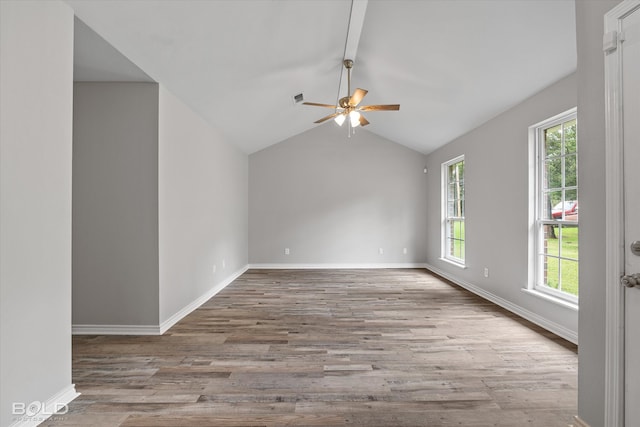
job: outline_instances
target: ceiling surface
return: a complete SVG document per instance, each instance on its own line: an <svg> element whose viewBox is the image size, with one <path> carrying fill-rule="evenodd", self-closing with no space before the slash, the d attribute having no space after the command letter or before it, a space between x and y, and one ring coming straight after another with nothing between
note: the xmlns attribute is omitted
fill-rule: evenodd
<svg viewBox="0 0 640 427"><path fill-rule="evenodd" d="M127 82L154 82L151 78L79 19L75 17L74 28L74 82L81 82L113 81Z"/></svg>
<svg viewBox="0 0 640 427"><path fill-rule="evenodd" d="M67 0L81 20L142 71L104 71L116 59L106 60L105 46L92 48L91 35L76 37L76 47L82 45L82 80L123 81L130 72L132 81L158 81L248 154L252 153L317 126L334 126L337 136L347 134L332 121L317 125L312 122L332 111L293 103L293 96L302 92L306 101L334 104L338 96L345 45L349 33L349 56L355 56L351 86L370 90L362 104L402 104L399 112L367 112L367 130L426 154L467 132L576 70L575 14L574 0L358 0L352 17L350 0ZM340 96L347 95L344 84ZM76 54L76 75L79 66Z"/></svg>

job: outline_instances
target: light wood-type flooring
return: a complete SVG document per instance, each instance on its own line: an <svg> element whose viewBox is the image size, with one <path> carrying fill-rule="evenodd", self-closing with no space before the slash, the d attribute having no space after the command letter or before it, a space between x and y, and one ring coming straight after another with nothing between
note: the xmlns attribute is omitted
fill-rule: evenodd
<svg viewBox="0 0 640 427"><path fill-rule="evenodd" d="M162 336L77 336L73 338L73 381L82 395L72 402L68 414L54 416L43 425L60 426L176 427L181 426L361 426L373 427L412 426L567 426L577 412L577 347L422 269L376 270L250 270Z"/></svg>

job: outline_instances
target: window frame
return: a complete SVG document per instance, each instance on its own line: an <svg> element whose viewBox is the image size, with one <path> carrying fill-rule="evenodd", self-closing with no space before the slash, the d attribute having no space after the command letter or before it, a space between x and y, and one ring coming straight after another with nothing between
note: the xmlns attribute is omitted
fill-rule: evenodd
<svg viewBox="0 0 640 427"><path fill-rule="evenodd" d="M462 210L463 216L459 217L449 217L447 208L449 200L448 193L448 184L449 186L448 173L449 167L460 162L465 162L464 154L444 162L441 166L441 256L441 260L451 263L462 268L466 268L466 245L467 241L466 237L467 233L465 227L464 238L460 240L464 243L462 254L463 258L457 257L451 254L450 238L448 233L450 221L455 221L462 222L463 226L466 226L466 208L465 203L466 195L462 196L463 207ZM462 178L463 186L465 180L466 170Z"/></svg>
<svg viewBox="0 0 640 427"><path fill-rule="evenodd" d="M552 288L544 283L544 256L550 256L544 252L544 227L548 225L558 225L558 247L562 248L562 228L574 227L579 229L579 217L575 220L545 218L544 210L548 202L544 201L550 190L562 191L561 203L566 203L565 195L567 191L575 191L577 196L575 200L579 201L579 185L577 173L579 169L577 147L578 142L576 141L575 159L576 163L576 185L566 185L566 163L567 153L563 152L557 157L562 159L562 182L560 187L547 188L544 184L545 171L544 134L545 130L576 119L577 127L577 107L564 112L529 127L530 154L532 158L530 162L531 180L533 185L530 185L530 267L528 290L542 293L558 300L577 306L579 301L579 296L564 291ZM560 253L550 257L558 259L560 264L562 260L576 262L579 268L579 255L577 259L565 257ZM579 295L579 276L578 278L578 295Z"/></svg>

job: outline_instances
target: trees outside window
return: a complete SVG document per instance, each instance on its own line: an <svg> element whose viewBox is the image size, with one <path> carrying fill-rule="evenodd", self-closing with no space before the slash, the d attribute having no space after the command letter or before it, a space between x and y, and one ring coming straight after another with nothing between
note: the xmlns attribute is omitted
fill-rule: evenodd
<svg viewBox="0 0 640 427"><path fill-rule="evenodd" d="M536 158L536 178L534 207L535 217L534 233L536 256L534 280L533 288L577 303L579 290L578 265L579 265L578 238L579 217L577 135L576 111L575 109L534 126L533 130Z"/></svg>
<svg viewBox="0 0 640 427"><path fill-rule="evenodd" d="M460 265L465 265L465 195L464 172L464 156L460 156L442 164L442 180L443 186L442 191L443 195L442 204L443 219L442 222L442 258Z"/></svg>

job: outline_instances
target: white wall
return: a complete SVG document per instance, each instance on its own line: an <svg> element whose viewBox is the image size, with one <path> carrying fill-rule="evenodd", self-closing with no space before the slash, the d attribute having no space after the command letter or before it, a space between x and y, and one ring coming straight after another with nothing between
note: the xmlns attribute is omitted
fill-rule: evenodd
<svg viewBox="0 0 640 427"><path fill-rule="evenodd" d="M160 86L159 115L159 212L160 323L164 322L193 301L224 283L247 267L248 156L227 142L223 137L167 90Z"/></svg>
<svg viewBox="0 0 640 427"><path fill-rule="evenodd" d="M592 426L604 426L605 319L605 227L605 110L604 87L604 58L602 43L604 14L620 2L616 0L584 1L576 1L577 44L578 56L577 84L578 90L578 119L580 203L580 314L579 327L580 337L579 360L579 395L578 408L580 417Z"/></svg>
<svg viewBox="0 0 640 427"><path fill-rule="evenodd" d="M158 85L154 83L113 83L74 83L73 162L73 325L158 325L158 267Z"/></svg>
<svg viewBox="0 0 640 427"><path fill-rule="evenodd" d="M1 236L0 254L0 425L7 426L15 421L12 411L12 402L46 401L57 396L59 401L75 397L71 380L71 181L72 135L73 12L66 4L56 1L1 1L0 6L0 229Z"/></svg>
<svg viewBox="0 0 640 427"><path fill-rule="evenodd" d="M577 336L578 322L578 313L523 292L528 280L528 215L529 211L528 184L529 180L528 127L576 106L576 77L572 74L553 85L443 147L428 156L429 175L427 197L431 202L427 214L428 222L427 241L427 260L430 265L459 281L468 283L519 308L535 313L559 328L556 332ZM466 258L467 269L463 269L441 261L440 230L441 209L439 201L441 197L440 169L442 163L463 154L465 155ZM484 278L482 270L489 267L489 278Z"/></svg>
<svg viewBox="0 0 640 427"><path fill-rule="evenodd" d="M333 123L328 123L258 152L249 155L249 260L251 264L355 264L422 263L425 259L426 216L427 212L425 161L424 155L360 129L349 139L344 128L339 128ZM284 248L290 248L290 255L284 255ZM379 255L379 248L383 248L384 255ZM408 248L405 256L402 248Z"/></svg>
<svg viewBox="0 0 640 427"><path fill-rule="evenodd" d="M74 134L74 181L73 322L76 332L128 333L158 333L192 309L191 305L228 283L247 266L248 156L232 145L166 89L154 83L105 83L75 83Z"/></svg>

